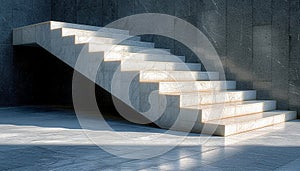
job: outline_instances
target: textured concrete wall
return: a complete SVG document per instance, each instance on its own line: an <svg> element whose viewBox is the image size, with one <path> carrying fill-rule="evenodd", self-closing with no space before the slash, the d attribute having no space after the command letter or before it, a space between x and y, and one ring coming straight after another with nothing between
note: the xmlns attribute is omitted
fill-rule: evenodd
<svg viewBox="0 0 300 171"><path fill-rule="evenodd" d="M286 58L286 60L289 59L289 66L284 69L289 71L288 72L288 80L289 82L287 86L288 86L288 100L289 108L294 109L298 109L298 116L299 118L300 104L300 24L299 20L300 12L300 2L296 0L291 0L290 2L289 15L290 13L289 24L289 58Z"/></svg>
<svg viewBox="0 0 300 171"><path fill-rule="evenodd" d="M72 85L66 80L64 75L68 75L71 71L67 67L60 63L57 59L40 48L24 47L12 47L12 28L23 26L50 20L51 18L51 0L0 0L0 79L0 106L32 105L35 104L70 104L70 100L66 100L61 96L70 97L70 89L64 88ZM58 71L64 71L63 75Z"/></svg>

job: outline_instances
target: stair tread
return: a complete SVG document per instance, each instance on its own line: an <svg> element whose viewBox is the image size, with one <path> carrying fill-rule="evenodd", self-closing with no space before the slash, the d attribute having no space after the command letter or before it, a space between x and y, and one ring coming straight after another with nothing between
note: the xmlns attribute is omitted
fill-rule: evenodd
<svg viewBox="0 0 300 171"><path fill-rule="evenodd" d="M201 97L199 96L204 95L211 95L215 94L216 95L224 93L226 94L227 93L235 93L252 92L256 92L256 90L220 90L216 91L201 91L185 92L167 92L163 94L170 95L168 94L173 95L183 95L181 96L188 95L193 95Z"/></svg>
<svg viewBox="0 0 300 171"><path fill-rule="evenodd" d="M229 93L236 93L251 92L256 92L256 90L222 90L218 91L208 91L202 92L204 91L187 92L180 92L176 94L183 95L194 95L196 96L207 95L219 94L226 93L224 94Z"/></svg>
<svg viewBox="0 0 300 171"><path fill-rule="evenodd" d="M219 125L230 125L239 123L252 122L256 120L262 119L265 118L279 115L291 112L293 112L294 111L277 110L273 110L275 111L270 111L258 113L245 115L232 117L228 118L217 119L215 120L206 121L205 123L207 123Z"/></svg>

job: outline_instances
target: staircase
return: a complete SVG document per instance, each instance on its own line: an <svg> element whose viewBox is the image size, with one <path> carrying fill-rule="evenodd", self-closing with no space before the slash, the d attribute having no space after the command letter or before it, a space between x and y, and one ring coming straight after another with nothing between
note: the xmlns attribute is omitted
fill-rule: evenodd
<svg viewBox="0 0 300 171"><path fill-rule="evenodd" d="M172 55L168 49L159 49L155 48L153 43L146 42L142 42L138 36L132 37L129 36L129 31L114 29L89 26L51 21L23 27L19 28L13 30L13 45L37 45L48 51L67 64L93 81L98 85L125 103L130 107L142 115L148 118L157 125L162 128L184 131L190 131L225 136L231 135L256 129L272 125L290 120L296 119L297 113L293 111L284 111L276 110L276 101L270 100L256 100L256 90L236 90L236 82L220 80L218 72L201 72L201 64L193 63L185 63L185 57ZM76 67L76 62L79 55L83 55L87 65L92 67L95 61L102 61L98 71L96 79L92 78L86 70ZM125 97L122 88L116 88L113 84L123 85L121 84L129 84L129 98ZM119 40L129 38L130 38L118 44Z"/></svg>

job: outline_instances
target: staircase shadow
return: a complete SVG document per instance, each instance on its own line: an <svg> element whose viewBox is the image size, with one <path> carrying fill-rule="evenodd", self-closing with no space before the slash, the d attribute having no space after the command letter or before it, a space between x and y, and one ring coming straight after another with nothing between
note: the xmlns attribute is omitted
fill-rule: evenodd
<svg viewBox="0 0 300 171"><path fill-rule="evenodd" d="M82 128L74 111L72 108L65 108L54 106L24 106L22 107L16 107L0 108L0 124L4 125L27 126L32 127L51 128L74 129L82 129ZM156 125L152 124L142 125L129 122L119 116L115 115L111 115L111 113L103 113L106 123L110 126L113 131L118 132L139 132L158 133L162 133L176 135L181 135L182 133L175 131L170 131L158 128ZM188 136L199 136L199 134L190 133ZM93 128L90 129L93 130Z"/></svg>

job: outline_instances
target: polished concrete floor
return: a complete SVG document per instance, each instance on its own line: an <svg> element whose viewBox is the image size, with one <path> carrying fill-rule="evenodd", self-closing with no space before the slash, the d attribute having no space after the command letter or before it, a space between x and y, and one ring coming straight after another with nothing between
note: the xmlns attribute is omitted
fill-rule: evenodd
<svg viewBox="0 0 300 171"><path fill-rule="evenodd" d="M107 123L111 126L112 130L82 129L75 114L71 110L37 107L19 107L15 108L0 108L0 170L77 170L300 170L300 123L298 120L238 135L232 136L226 138L194 134L185 135L178 132L166 132L164 130L148 126L135 125L121 120L112 119L108 119ZM112 132L122 136L116 138Z"/></svg>

